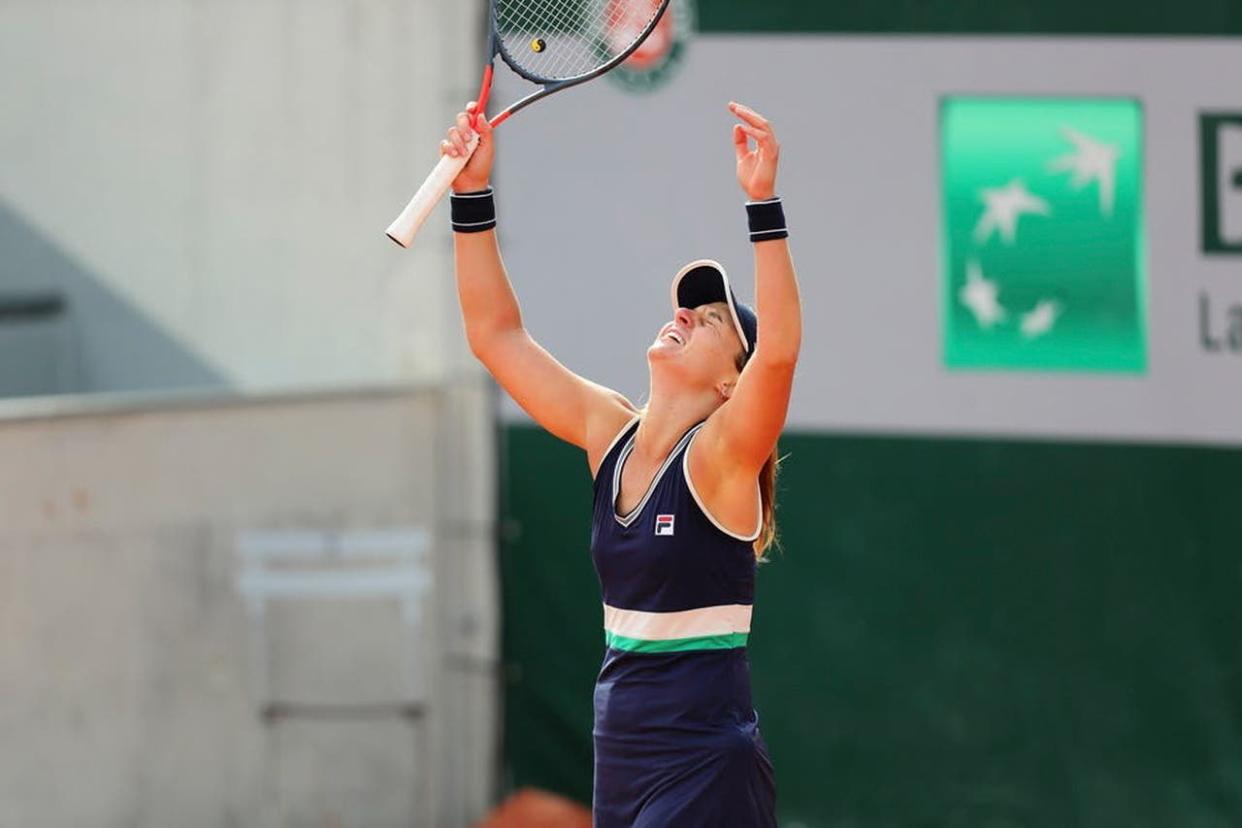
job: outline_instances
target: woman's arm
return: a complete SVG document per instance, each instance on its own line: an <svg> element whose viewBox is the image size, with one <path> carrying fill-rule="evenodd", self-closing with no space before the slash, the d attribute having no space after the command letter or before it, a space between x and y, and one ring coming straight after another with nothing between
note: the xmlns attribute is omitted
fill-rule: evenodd
<svg viewBox="0 0 1242 828"><path fill-rule="evenodd" d="M525 330L519 305L501 259L495 229L472 233L454 232L457 291L470 349L503 388L540 425L559 438L585 449L593 472L602 458L600 454L626 421L635 414L633 405L618 393L576 375L544 350ZM493 133L485 118L478 118L479 147L452 186L456 194L487 189L494 155ZM441 153L454 156L464 153L475 105L471 103L441 144Z"/></svg>
<svg viewBox="0 0 1242 828"><path fill-rule="evenodd" d="M755 242L754 247L756 311L758 319L757 346L728 401L709 419L703 430L697 464L708 477L732 476L749 485L774 449L785 422L801 339L801 310L797 279L786 238ZM780 148L770 123L750 108L731 102L730 109L742 122L733 126L739 183L751 201L773 199Z"/></svg>

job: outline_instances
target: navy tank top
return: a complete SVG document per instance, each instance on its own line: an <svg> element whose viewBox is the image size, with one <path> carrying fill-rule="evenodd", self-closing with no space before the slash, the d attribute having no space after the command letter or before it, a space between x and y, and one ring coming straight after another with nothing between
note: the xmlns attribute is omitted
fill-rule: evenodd
<svg viewBox="0 0 1242 828"><path fill-rule="evenodd" d="M775 826L773 776L753 708L746 646L751 623L756 567L753 545L760 527L749 537L738 536L719 525L701 504L688 475L686 455L703 424L691 428L673 448L640 501L628 515L616 514L623 465L633 450L638 418L623 428L606 453L596 474L591 549L604 603L605 655L596 684L594 730L595 762L594 817L596 826Z"/></svg>
<svg viewBox="0 0 1242 828"><path fill-rule="evenodd" d="M623 653L686 652L744 647L749 633L755 570L753 543L759 533L758 528L749 538L736 535L719 526L702 505L689 478L686 457L702 423L689 430L673 448L640 501L628 515L616 514L623 465L633 450L638 426L637 418L622 430L604 457L596 476L591 548L605 607L606 641L610 648Z"/></svg>

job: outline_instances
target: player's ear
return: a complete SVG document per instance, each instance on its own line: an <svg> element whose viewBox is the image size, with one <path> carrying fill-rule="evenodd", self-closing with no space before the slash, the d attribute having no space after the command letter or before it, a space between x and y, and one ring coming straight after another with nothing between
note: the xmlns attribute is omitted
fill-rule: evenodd
<svg viewBox="0 0 1242 828"><path fill-rule="evenodd" d="M730 399L736 387L736 379L721 381L717 386L717 391L724 402Z"/></svg>

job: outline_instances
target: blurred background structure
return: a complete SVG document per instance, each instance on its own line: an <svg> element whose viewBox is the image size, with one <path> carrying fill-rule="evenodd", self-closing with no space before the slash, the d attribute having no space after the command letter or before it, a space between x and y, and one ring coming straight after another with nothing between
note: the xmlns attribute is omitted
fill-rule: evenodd
<svg viewBox="0 0 1242 828"><path fill-rule="evenodd" d="M783 548L761 572L751 653L757 704L778 773L782 826L1228 826L1242 824L1242 47L1242 4L1210 0L1160 6L1059 0L988 3L677 0L658 39L609 79L547 100L498 132L500 237L529 329L572 368L641 401L645 391L644 347L668 315L668 279L687 259L717 257L749 298L749 259L724 102L742 99L772 117L783 143L782 182L804 294L807 335L787 434L780 506ZM444 126L477 86L484 2L423 0L5 0L0 3L0 826L469 826L519 787L590 801L591 687L603 647L597 586L587 555L590 481L581 456L533 427L472 362L459 329L445 216L404 252L382 233L426 170Z"/></svg>

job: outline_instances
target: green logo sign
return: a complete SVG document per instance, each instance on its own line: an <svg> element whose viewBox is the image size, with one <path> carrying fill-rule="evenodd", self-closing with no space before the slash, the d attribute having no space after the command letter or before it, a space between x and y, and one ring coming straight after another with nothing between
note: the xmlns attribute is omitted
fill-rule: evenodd
<svg viewBox="0 0 1242 828"><path fill-rule="evenodd" d="M614 83L631 92L647 92L661 87L673 76L683 60L689 37L695 26L693 0L671 0L668 8L653 32L629 58L609 74ZM659 0L645 0L654 7L659 5ZM631 3L631 7L641 9L643 5Z"/></svg>
<svg viewBox="0 0 1242 828"><path fill-rule="evenodd" d="M958 370L987 368L1142 373L1146 366L1145 272L1142 224L1142 114L1140 102L1128 99L1044 98L946 98L941 106L942 166L942 321L945 365Z"/></svg>
<svg viewBox="0 0 1242 828"><path fill-rule="evenodd" d="M1205 113L1200 115L1202 218L1202 249L1207 254L1242 253L1242 114Z"/></svg>

